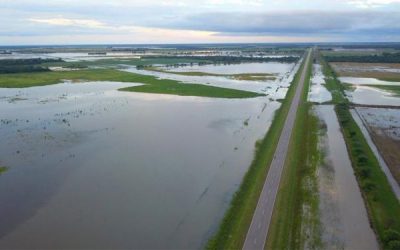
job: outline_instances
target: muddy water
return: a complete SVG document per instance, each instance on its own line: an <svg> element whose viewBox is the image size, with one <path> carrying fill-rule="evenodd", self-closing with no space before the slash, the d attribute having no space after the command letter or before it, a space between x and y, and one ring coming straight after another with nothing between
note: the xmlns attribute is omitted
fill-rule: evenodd
<svg viewBox="0 0 400 250"><path fill-rule="evenodd" d="M88 248L201 248L215 230L252 159L255 141L264 135L279 104L264 97L258 98L233 100L145 94L115 91L130 84L123 83L97 82L74 84L69 83L21 89L0 89L0 139L0 165L11 167L0 179L0 248Z"/></svg>
<svg viewBox="0 0 400 250"><path fill-rule="evenodd" d="M324 76L322 70L322 68L320 64L313 64L311 83L310 91L308 96L308 100L312 102L316 102L320 103L325 102L333 100L332 99L331 93L326 89L325 84Z"/></svg>
<svg viewBox="0 0 400 250"><path fill-rule="evenodd" d="M382 105L399 106L400 104L400 98L390 93L374 88L358 85L360 86L356 86L355 85L356 89L352 91L346 91L346 95L348 96L350 101L357 104L376 105Z"/></svg>
<svg viewBox="0 0 400 250"><path fill-rule="evenodd" d="M324 147L327 151L326 162L321 168L319 173L321 218L323 229L322 235L325 246L330 249L336 249L340 248L349 249L378 249L378 244L374 233L369 224L367 213L358 185L355 178L351 164L335 113L332 106L327 106L323 105L316 108L318 114L322 120L327 126L327 135Z"/></svg>

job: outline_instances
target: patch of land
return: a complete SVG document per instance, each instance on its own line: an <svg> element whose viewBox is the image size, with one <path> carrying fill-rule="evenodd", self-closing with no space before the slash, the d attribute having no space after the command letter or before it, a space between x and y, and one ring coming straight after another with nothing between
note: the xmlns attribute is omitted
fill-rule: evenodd
<svg viewBox="0 0 400 250"><path fill-rule="evenodd" d="M341 62L333 62L335 63L330 63L333 68L340 76L347 77L357 77L370 78L374 78L385 81L392 81L396 82L396 81L400 82L400 63L363 63Z"/></svg>
<svg viewBox="0 0 400 250"><path fill-rule="evenodd" d="M145 67L146 70L148 70L165 73L166 73L189 76L210 76L225 77L230 78L235 80L262 81L271 80L275 80L276 78L277 77L273 74L265 73L252 73L230 74L220 74L203 72L195 71L185 71L187 72L179 71L170 71L166 70L156 67Z"/></svg>
<svg viewBox="0 0 400 250"><path fill-rule="evenodd" d="M48 85L62 82L64 80L71 80L75 82L84 81L108 81L123 82L142 83L143 85L125 88L120 90L126 91L150 93L180 95L185 96L219 97L220 98L247 98L259 96L263 96L264 94L246 91L211 86L199 84L185 84L175 80L159 79L153 76L143 75L111 69L91 69L90 70L60 71L28 73L6 74L0 75L0 87L5 88L22 88L27 87Z"/></svg>
<svg viewBox="0 0 400 250"><path fill-rule="evenodd" d="M1 175L7 171L8 171L8 167L2 166L0 166L0 175Z"/></svg>

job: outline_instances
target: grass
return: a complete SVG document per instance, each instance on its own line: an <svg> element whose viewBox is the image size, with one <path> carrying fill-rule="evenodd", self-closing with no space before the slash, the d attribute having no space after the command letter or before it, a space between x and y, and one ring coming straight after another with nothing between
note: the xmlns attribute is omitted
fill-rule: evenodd
<svg viewBox="0 0 400 250"><path fill-rule="evenodd" d="M264 138L256 142L254 157L250 166L242 181L241 185L232 198L230 206L224 216L217 232L209 241L206 247L208 249L237 249L242 248L249 227L267 174L282 130L300 77L300 72L304 66L304 62L298 71L280 107L276 112L272 123L267 133Z"/></svg>
<svg viewBox="0 0 400 250"><path fill-rule="evenodd" d="M399 249L400 245L400 204L393 192L388 182L386 177L372 151L357 124L352 117L348 102L344 95L343 86L337 79L335 73L327 63L324 63L324 72L330 82L328 88L334 96L335 110L344 137L355 175L367 208L370 221L382 248L387 249Z"/></svg>
<svg viewBox="0 0 400 250"><path fill-rule="evenodd" d="M7 170L8 171L9 168L4 166L0 166L0 175L4 174Z"/></svg>
<svg viewBox="0 0 400 250"><path fill-rule="evenodd" d="M92 69L88 70L43 72L37 73L28 73L8 74L0 75L0 87L5 88L19 88L46 85L60 83L64 79L76 81L114 81L125 82L142 83L143 85L120 89L126 91L141 92L163 94L169 94L187 96L218 97L221 98L247 98L259 96L262 96L263 94L253 92L231 89L198 84L186 84L173 80L159 79L153 76L142 75L138 74L110 69Z"/></svg>
<svg viewBox="0 0 400 250"><path fill-rule="evenodd" d="M169 71L161 69L161 68L150 66L151 67L147 67L144 69L148 70L165 73L166 73L189 76L209 76L226 77L231 78L237 80L252 80L257 81L272 80L276 79L275 75L274 74L266 73L251 73L229 74L221 74L204 72L194 71L188 71L184 72L176 71Z"/></svg>
<svg viewBox="0 0 400 250"><path fill-rule="evenodd" d="M319 158L317 145L318 141L318 121L316 117L310 114L311 103L307 103L308 90L311 73L311 62L307 71L305 86L302 93L301 100L296 116L295 124L293 129L283 173L279 188L266 244L266 249L294 249L303 248L307 243L308 247L316 248L321 245L319 234L319 218L315 216L318 212L318 197L316 194L316 179L315 172ZM304 228L311 229L309 233L310 238L307 239ZM310 210L308 214L304 211L305 207Z"/></svg>

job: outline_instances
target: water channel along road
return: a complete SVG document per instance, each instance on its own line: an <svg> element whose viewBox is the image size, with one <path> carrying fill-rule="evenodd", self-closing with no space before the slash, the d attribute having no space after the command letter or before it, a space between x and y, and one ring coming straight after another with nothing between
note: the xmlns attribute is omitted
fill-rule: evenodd
<svg viewBox="0 0 400 250"><path fill-rule="evenodd" d="M301 97L303 90L310 61L311 55L311 48L307 54L295 94L292 101L283 129L280 136L274 156L272 161L256 208L252 220L251 224L247 233L243 249L264 249L264 248L276 198L279 187L280 181L284 166L290 140L295 121L298 108L301 101Z"/></svg>

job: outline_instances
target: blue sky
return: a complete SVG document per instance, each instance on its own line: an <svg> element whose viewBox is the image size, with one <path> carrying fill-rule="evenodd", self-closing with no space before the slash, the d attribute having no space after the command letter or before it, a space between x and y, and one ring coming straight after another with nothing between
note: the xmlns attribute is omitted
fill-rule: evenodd
<svg viewBox="0 0 400 250"><path fill-rule="evenodd" d="M231 42L358 42L363 41L400 42L400 0L300 0L296 1L282 0L269 1L261 0L190 0L183 1L167 0L56 0L42 1L32 0L0 0L0 45L56 44L143 43L208 43Z"/></svg>

